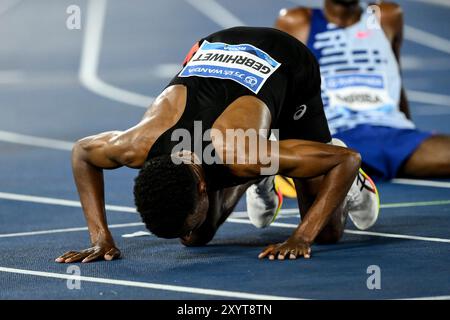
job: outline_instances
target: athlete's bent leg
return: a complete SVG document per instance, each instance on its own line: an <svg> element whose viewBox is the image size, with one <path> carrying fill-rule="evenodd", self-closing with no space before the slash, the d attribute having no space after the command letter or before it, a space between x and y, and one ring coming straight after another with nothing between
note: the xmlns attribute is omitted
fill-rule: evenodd
<svg viewBox="0 0 450 320"><path fill-rule="evenodd" d="M420 178L443 177L450 177L450 136L442 135L435 135L426 139L415 151L404 164L400 171L400 175L404 176Z"/></svg>

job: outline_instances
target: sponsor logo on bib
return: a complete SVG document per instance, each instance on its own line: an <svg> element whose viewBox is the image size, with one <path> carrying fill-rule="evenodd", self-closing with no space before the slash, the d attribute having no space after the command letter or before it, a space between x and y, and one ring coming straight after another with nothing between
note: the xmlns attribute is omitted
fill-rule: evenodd
<svg viewBox="0 0 450 320"><path fill-rule="evenodd" d="M266 81L278 68L281 64L268 55L267 53L254 46L247 44L231 45L224 43L211 43L205 40L195 54L186 65L180 73L178 77L187 77L194 76L227 79L235 81L257 94L260 90Z"/></svg>
<svg viewBox="0 0 450 320"><path fill-rule="evenodd" d="M349 75L344 75L325 77L325 87L329 100L329 106L348 109L357 112L372 111L376 110L383 111L389 110L385 106L395 105L390 97L389 97L384 78L380 75L373 75L351 74Z"/></svg>

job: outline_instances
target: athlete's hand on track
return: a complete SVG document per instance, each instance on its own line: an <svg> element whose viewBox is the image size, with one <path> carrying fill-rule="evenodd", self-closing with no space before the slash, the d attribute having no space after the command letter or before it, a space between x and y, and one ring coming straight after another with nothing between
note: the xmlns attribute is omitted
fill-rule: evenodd
<svg viewBox="0 0 450 320"><path fill-rule="evenodd" d="M71 251L67 252L56 259L55 261L61 263L67 263L80 262L85 263L90 262L96 260L103 259L108 261L120 258L121 254L120 250L116 247L114 243L109 241L99 241L91 247L87 249L79 251Z"/></svg>
<svg viewBox="0 0 450 320"><path fill-rule="evenodd" d="M308 260L311 256L311 248L309 244L301 240L295 239L291 237L286 241L279 244L270 245L266 248L259 254L258 258L261 259L268 257L270 261L278 258L278 260L284 260L285 258L292 259L296 259L302 256Z"/></svg>

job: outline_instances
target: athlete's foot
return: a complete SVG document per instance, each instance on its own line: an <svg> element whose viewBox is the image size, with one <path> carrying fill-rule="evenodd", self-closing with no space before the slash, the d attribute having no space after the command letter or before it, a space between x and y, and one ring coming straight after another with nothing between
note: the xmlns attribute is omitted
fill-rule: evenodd
<svg viewBox="0 0 450 320"><path fill-rule="evenodd" d="M366 230L375 224L378 218L380 207L380 202L378 192L375 184L367 174L361 169L359 169L358 175L347 196L348 204L349 216L356 227L360 230Z"/></svg>
<svg viewBox="0 0 450 320"><path fill-rule="evenodd" d="M258 183L252 185L247 189L246 193L247 209L250 221L258 228L264 228L271 224L276 218L282 206L283 197L280 191L275 187L274 176L266 177Z"/></svg>

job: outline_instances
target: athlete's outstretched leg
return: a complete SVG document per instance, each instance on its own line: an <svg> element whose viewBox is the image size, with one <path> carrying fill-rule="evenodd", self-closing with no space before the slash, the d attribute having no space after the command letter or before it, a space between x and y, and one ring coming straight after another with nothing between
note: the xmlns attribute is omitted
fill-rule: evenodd
<svg viewBox="0 0 450 320"><path fill-rule="evenodd" d="M434 135L423 141L423 142L405 163L400 171L400 175L404 176L421 178L434 177L450 177L450 136L442 135Z"/></svg>

